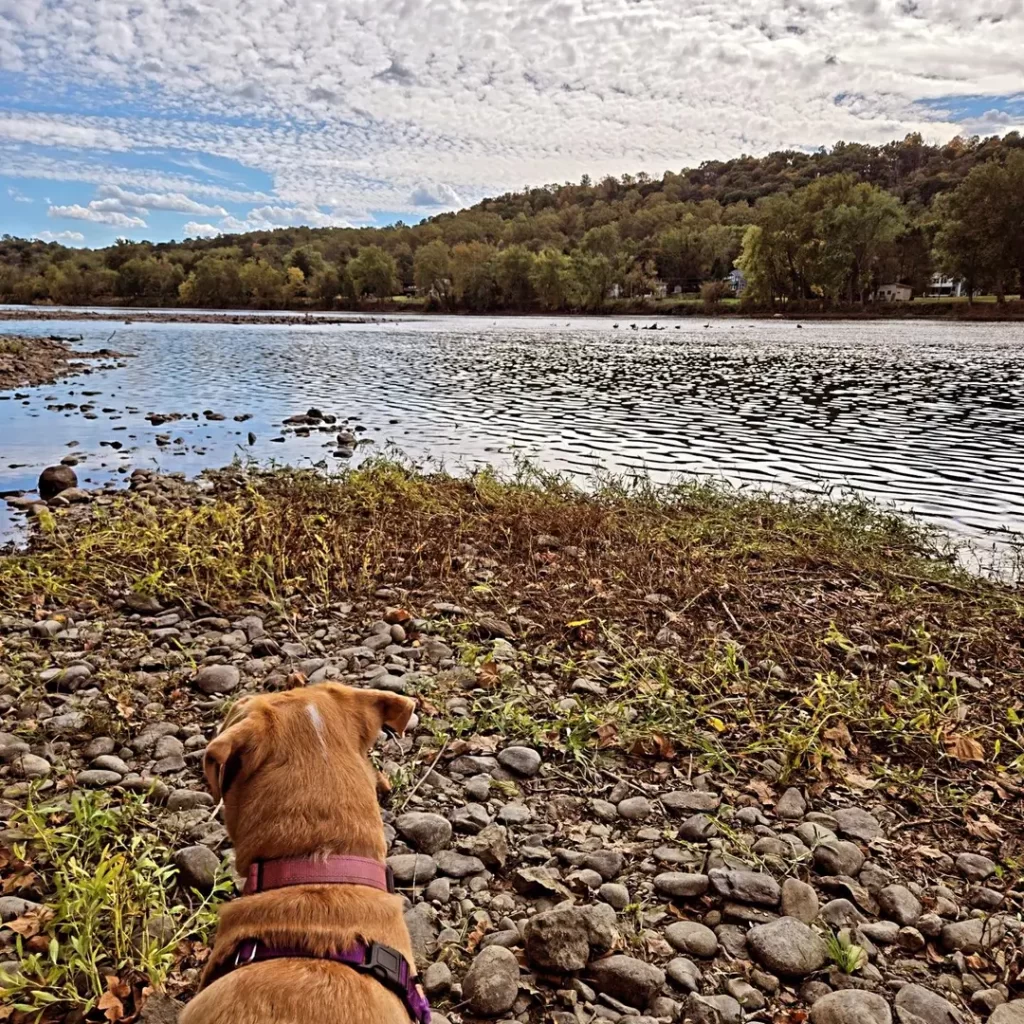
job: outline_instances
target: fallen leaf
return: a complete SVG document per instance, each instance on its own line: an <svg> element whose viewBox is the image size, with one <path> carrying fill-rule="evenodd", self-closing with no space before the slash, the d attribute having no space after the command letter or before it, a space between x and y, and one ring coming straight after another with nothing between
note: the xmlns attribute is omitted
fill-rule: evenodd
<svg viewBox="0 0 1024 1024"><path fill-rule="evenodd" d="M613 723L606 723L595 729L595 734L598 739L598 747L602 749L613 747L618 743L618 731L617 726Z"/></svg>
<svg viewBox="0 0 1024 1024"><path fill-rule="evenodd" d="M857 791L869 791L875 789L878 785L878 780L874 780L867 777L856 772L847 772L844 776L844 781L848 788Z"/></svg>
<svg viewBox="0 0 1024 1024"><path fill-rule="evenodd" d="M974 820L970 816L966 816L966 827L971 834L987 840L999 840L1004 836L1005 830L986 815L981 814Z"/></svg>
<svg viewBox="0 0 1024 1024"><path fill-rule="evenodd" d="M500 670L496 661L484 661L477 672L477 683L484 688L489 688L497 685L500 679Z"/></svg>
<svg viewBox="0 0 1024 1024"><path fill-rule="evenodd" d="M108 1020L113 1022L120 1021L124 1015L124 1007L122 1001L110 991L106 991L100 998L97 1003L97 1008L104 1011L104 1017Z"/></svg>
<svg viewBox="0 0 1024 1024"><path fill-rule="evenodd" d="M46 908L37 911L33 911L8 922L5 926L24 938L29 939L41 933L47 923L53 916L53 912Z"/></svg>
<svg viewBox="0 0 1024 1024"><path fill-rule="evenodd" d="M748 784L746 788L753 792L758 797L762 804L769 805L774 805L776 797L772 788L766 781L755 779Z"/></svg>
<svg viewBox="0 0 1024 1024"><path fill-rule="evenodd" d="M823 738L837 744L844 749L849 748L852 744L852 738L845 722L839 722L838 724L823 731Z"/></svg>
<svg viewBox="0 0 1024 1024"><path fill-rule="evenodd" d="M302 672L296 671L290 674L286 680L286 689L297 688L301 688L306 686L308 682L307 677Z"/></svg>
<svg viewBox="0 0 1024 1024"><path fill-rule="evenodd" d="M945 737L945 744L948 755L958 760L981 762L985 761L985 751L981 743L972 737L964 734L950 734Z"/></svg>
<svg viewBox="0 0 1024 1024"><path fill-rule="evenodd" d="M655 757L665 760L673 760L676 756L676 748L669 738L659 733L653 733L645 737L635 740L631 749L630 753L636 756L646 756Z"/></svg>

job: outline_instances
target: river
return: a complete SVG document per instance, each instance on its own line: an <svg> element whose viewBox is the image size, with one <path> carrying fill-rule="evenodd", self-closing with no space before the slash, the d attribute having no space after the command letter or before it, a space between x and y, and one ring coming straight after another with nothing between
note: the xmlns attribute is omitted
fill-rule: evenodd
<svg viewBox="0 0 1024 1024"><path fill-rule="evenodd" d="M156 324L31 320L0 323L0 333L82 336L81 349L109 346L134 357L126 366L0 397L0 490L31 489L40 469L73 452L84 459L76 471L87 488L138 466L194 473L239 457L297 465L342 466L332 434L282 432L282 419L317 407L359 429L360 453L396 448L415 460L458 470L526 455L546 467L583 477L600 470L666 479L688 474L716 477L737 484L865 494L970 539L975 549L1002 548L1009 532L1024 531L1024 325L894 321L818 322L715 320L664 321L653 331L649 319L398 317L389 322L336 325ZM154 427L144 417L147 412L187 414L179 421ZM0 502L0 538L12 536L16 519ZM171 442L161 447L156 436L170 433ZM204 409L226 416L210 422Z"/></svg>

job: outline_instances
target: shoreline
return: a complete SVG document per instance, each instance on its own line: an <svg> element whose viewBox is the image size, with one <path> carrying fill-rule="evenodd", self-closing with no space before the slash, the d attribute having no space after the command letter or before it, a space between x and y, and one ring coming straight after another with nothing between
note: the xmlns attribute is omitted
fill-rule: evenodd
<svg viewBox="0 0 1024 1024"><path fill-rule="evenodd" d="M106 367L95 367L81 360L113 359L122 361L130 356L105 348L93 351L76 351L64 344L69 341L82 340L55 337L45 338L0 334L0 392L22 388L51 384L66 377L87 374Z"/></svg>
<svg viewBox="0 0 1024 1024"><path fill-rule="evenodd" d="M388 319L389 315L400 314L424 318L445 317L502 319L515 318L558 319L564 317L594 319L637 317L674 321L702 318L714 320L721 319L805 321L921 321L977 323L1024 323L1024 301L1011 301L1002 306L992 302L975 304L931 302L919 304L889 305L875 310L858 305L846 308L741 309L737 307L706 308L698 304L671 303L664 307L624 303L593 311L569 311L505 310L486 312L432 310L424 304L383 303L366 310L334 311L321 309L262 311L247 309L212 309L208 311L136 310L132 307L110 307L104 310L67 308L58 310L43 306L28 306L16 309L0 309L0 322L21 321L70 321L123 322L127 324L164 323L230 323L236 325L280 325L284 326L381 324L403 322Z"/></svg>
<svg viewBox="0 0 1024 1024"><path fill-rule="evenodd" d="M190 997L209 941L210 905L235 893L226 833L202 781L202 752L230 703L243 695L332 681L406 693L418 702L409 736L379 746L390 862L409 904L406 915L439 1022L497 1019L519 998L518 1018L541 1024L570 983L587 1012L624 1005L666 1019L740 1020L740 1006L777 1016L851 988L910 1005L916 985L934 987L947 1020L981 1011L974 979L1012 961L1023 935L1019 816L1024 790L1024 731L1012 716L1024 671L1022 591L966 575L943 560L921 527L869 505L772 498L692 483L657 495L619 483L588 495L551 478L423 475L380 461L330 479L299 471L210 470L199 483L137 469L126 492L47 511L29 550L0 558L0 802L29 852L10 872L20 920L41 949L76 938L76 918L48 915L64 850L61 828L70 798L96 851L134 842L177 881L147 887L142 913L157 918L175 906L157 998L171 1013ZM535 972L498 1010L484 1002L472 980L496 958L497 945ZM131 956L124 970L126 1008L140 1009L143 974ZM16 992L21 1003L38 990L68 999L28 971ZM91 942L112 944L111 921L91 921ZM1016 969L1005 976L1001 999L1024 997ZM56 853L41 862L32 853L44 839ZM58 957L57 977L76 977Z"/></svg>

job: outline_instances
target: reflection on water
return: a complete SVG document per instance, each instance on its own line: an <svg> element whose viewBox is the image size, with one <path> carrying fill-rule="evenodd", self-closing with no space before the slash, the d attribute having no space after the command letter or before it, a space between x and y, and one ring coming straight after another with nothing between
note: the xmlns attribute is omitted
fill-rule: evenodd
<svg viewBox="0 0 1024 1024"><path fill-rule="evenodd" d="M242 453L292 464L334 461L323 433L276 443L282 419L313 406L357 421L378 447L390 440L411 456L464 466L505 461L519 451L554 469L586 474L598 467L668 478L679 473L713 474L735 482L818 488L831 485L853 488L974 537L1024 528L1024 474L1019 451L1024 415L1024 325L967 325L909 322L824 323L746 322L685 323L658 331L635 331L607 320L439 318L345 326L131 325L80 322L6 323L0 329L10 333L83 335L83 348L106 344L137 356L126 368L81 377L0 400L0 490L31 487L40 468L73 451L86 454L79 477L96 484L123 466L153 466L193 473ZM153 427L143 417L148 412L200 412L199 418ZM221 412L227 420L208 423L202 410ZM91 403L97 419L87 419L78 406ZM155 435L167 433L172 443L160 448ZM48 411L46 407L72 403L75 410ZM121 441L120 451L101 443Z"/></svg>

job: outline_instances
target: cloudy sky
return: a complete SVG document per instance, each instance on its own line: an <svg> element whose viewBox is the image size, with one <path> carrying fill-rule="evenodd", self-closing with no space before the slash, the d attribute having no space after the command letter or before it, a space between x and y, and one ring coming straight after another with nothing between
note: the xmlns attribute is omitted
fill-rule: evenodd
<svg viewBox="0 0 1024 1024"><path fill-rule="evenodd" d="M713 159L791 147L813 149L840 139L879 142L919 130L931 141L945 141L956 133L1001 134L1024 124L1024 0L323 0L0 0L0 231L93 246L124 237L159 240L291 224L328 225L409 222L516 187L643 170L656 174Z"/></svg>

